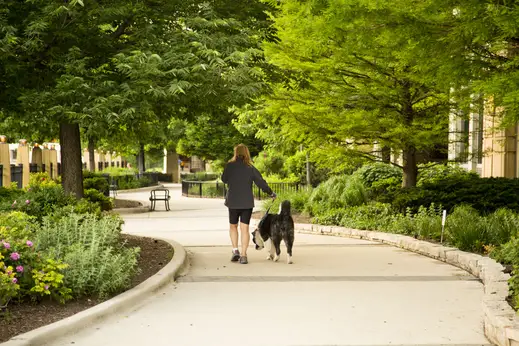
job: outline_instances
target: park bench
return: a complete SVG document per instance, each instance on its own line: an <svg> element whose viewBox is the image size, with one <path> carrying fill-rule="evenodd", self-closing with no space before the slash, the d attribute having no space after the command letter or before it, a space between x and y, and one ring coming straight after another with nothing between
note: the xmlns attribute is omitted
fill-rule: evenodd
<svg viewBox="0 0 519 346"><path fill-rule="evenodd" d="M113 179L112 178L109 187L109 196L111 192L112 193L114 198L116 198L118 194L118 186L117 181L116 181Z"/></svg>
<svg viewBox="0 0 519 346"><path fill-rule="evenodd" d="M155 210L156 202L157 201L164 201L165 203L166 210L168 211L170 210L169 205L169 201L171 197L169 194L169 190L163 187L159 187L150 191L150 196L149 200L151 201L151 205L150 209L151 211Z"/></svg>

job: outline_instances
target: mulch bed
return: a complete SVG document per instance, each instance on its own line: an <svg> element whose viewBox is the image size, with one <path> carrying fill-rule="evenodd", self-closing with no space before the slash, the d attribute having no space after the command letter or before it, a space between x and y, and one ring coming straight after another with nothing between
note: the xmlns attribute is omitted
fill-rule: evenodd
<svg viewBox="0 0 519 346"><path fill-rule="evenodd" d="M121 199L116 198L114 201L114 208L132 208L141 207L142 205L142 203L137 201Z"/></svg>
<svg viewBox="0 0 519 346"><path fill-rule="evenodd" d="M10 304L7 311L0 312L0 342L4 342L15 336L58 321L99 304L104 300L93 298L89 299L85 298L68 302L64 305L50 301L45 301L38 304L27 303L19 304ZM123 239L127 241L127 246L132 247L140 247L141 251L138 263L141 272L133 278L131 288L136 286L152 276L169 263L173 255L173 248L166 242L149 238L139 237L128 235L122 235Z"/></svg>
<svg viewBox="0 0 519 346"><path fill-rule="evenodd" d="M299 214L295 214L295 212L292 216L294 223L301 223L308 224L312 223L311 221L311 217L305 215ZM259 212L255 212L252 214L252 218L255 219L259 220L260 219L263 217L264 213L263 211L257 211Z"/></svg>

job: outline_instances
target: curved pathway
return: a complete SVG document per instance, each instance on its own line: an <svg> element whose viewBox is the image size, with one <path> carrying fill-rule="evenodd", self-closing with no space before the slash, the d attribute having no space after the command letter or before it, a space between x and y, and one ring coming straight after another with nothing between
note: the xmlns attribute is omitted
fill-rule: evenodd
<svg viewBox="0 0 519 346"><path fill-rule="evenodd" d="M337 237L296 234L293 265L286 265L284 248L279 263L264 260L267 252L249 249L249 265L231 264L226 209L221 200L182 198L179 185L168 185L172 194L171 211L167 213L159 202L156 212L125 216L124 233L174 239L185 246L190 256L191 268L187 274L126 314L117 314L107 320L61 340L57 340L53 345L102 346L239 345L299 346L350 345L490 345L483 334L481 303L483 292L482 284L466 272L441 262L378 243ZM119 198L137 199L147 202L149 192L119 194Z"/></svg>

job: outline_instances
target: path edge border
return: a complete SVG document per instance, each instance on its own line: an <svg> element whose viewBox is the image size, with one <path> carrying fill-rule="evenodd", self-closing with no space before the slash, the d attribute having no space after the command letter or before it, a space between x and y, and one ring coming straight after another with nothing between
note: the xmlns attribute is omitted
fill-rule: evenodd
<svg viewBox="0 0 519 346"><path fill-rule="evenodd" d="M136 286L102 303L61 320L16 336L3 343L0 343L1 346L41 346L66 335L72 332L76 333L92 324L97 323L109 317L115 313L127 310L135 306L166 285L176 280L188 265L188 258L187 253L183 246L175 241L168 239L157 237L151 237L154 239L162 240L170 244L174 250L173 256L170 262L155 274Z"/></svg>
<svg viewBox="0 0 519 346"><path fill-rule="evenodd" d="M311 224L304 224L296 223L295 228L298 233L317 234L321 235L338 236L376 241L403 249L439 260L462 269L480 279L484 286L484 295L482 301L482 305L484 320L484 332L489 341L499 346L519 346L519 317L506 300L509 293L508 281L511 275L503 273L505 268L493 259L484 256L462 251L454 248L419 240L409 236L375 231L361 230L337 226L330 226ZM256 225L258 220L253 219Z"/></svg>
<svg viewBox="0 0 519 346"><path fill-rule="evenodd" d="M120 215L137 214L146 213L150 212L150 207L148 206L140 206L140 207L120 208L115 208L111 210L111 211Z"/></svg>

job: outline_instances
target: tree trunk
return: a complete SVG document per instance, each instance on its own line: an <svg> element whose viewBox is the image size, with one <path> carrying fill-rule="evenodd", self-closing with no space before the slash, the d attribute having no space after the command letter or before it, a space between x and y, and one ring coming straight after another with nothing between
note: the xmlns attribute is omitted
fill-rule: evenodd
<svg viewBox="0 0 519 346"><path fill-rule="evenodd" d="M416 149L413 147L409 147L403 150L403 176L402 187L405 188L412 187L416 186L417 180L418 170L416 156Z"/></svg>
<svg viewBox="0 0 519 346"><path fill-rule="evenodd" d="M418 169L417 165L416 148L412 145L404 144L403 155L403 174L402 187L405 188L412 187L416 186L417 181ZM410 129L414 119L414 113L411 92L409 85L411 85L407 80L403 85L403 95L402 113L404 116L404 121L406 126Z"/></svg>
<svg viewBox="0 0 519 346"><path fill-rule="evenodd" d="M140 144L140 150L138 155L137 156L137 161L139 175L145 172L145 159L144 144Z"/></svg>
<svg viewBox="0 0 519 346"><path fill-rule="evenodd" d="M389 164L391 160L391 148L387 146L383 146L381 150L382 161Z"/></svg>
<svg viewBox="0 0 519 346"><path fill-rule="evenodd" d="M90 172L95 172L96 169L95 164L95 139L91 137L89 137L88 139L88 143L89 161Z"/></svg>
<svg viewBox="0 0 519 346"><path fill-rule="evenodd" d="M80 129L78 124L60 124L60 141L61 153L62 175L62 184L66 194L73 194L78 199L83 197L83 191L82 158L81 146Z"/></svg>

